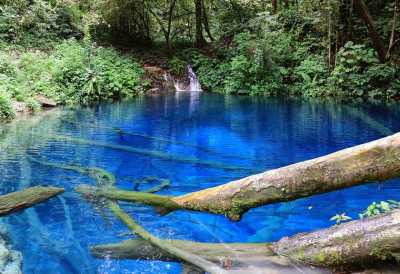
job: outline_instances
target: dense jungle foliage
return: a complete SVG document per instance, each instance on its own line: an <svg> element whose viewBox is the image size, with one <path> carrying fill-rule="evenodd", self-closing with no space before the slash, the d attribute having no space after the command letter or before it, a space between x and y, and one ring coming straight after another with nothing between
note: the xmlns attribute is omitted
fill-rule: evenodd
<svg viewBox="0 0 400 274"><path fill-rule="evenodd" d="M154 63L176 74L185 73L187 63L192 63L204 88L210 91L231 94L320 97L332 96L343 98L365 97L385 99L398 98L400 94L400 24L398 0L382 0L376 1L354 0L167 0L120 1L106 0L63 1L55 0L0 0L0 119L9 119L13 117L13 102L24 102L32 111L40 108L34 98L37 93L54 99L60 104L91 103L108 99L117 99L142 93L150 86L144 79L144 71L142 67L146 62Z"/></svg>

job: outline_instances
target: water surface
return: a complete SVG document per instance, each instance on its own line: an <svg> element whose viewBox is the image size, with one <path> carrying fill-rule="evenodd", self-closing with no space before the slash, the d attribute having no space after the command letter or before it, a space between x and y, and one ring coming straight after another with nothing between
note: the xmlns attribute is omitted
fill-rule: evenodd
<svg viewBox="0 0 400 274"><path fill-rule="evenodd" d="M91 178L73 171L43 165L34 160L102 168L114 174L119 188L142 190L152 187L158 182L137 185L136 181L150 176L171 181L171 186L159 193L171 195L178 195L214 186L261 171L279 167L320 156L345 148L386 136L400 129L400 113L398 105L348 104L281 99L235 97L204 93L199 96L182 95L138 98L126 102L102 104L96 107L58 110L39 119L16 123L0 128L0 192L5 193L36 185L50 185L66 188L65 194L21 213L3 219L10 231L10 236L16 248L23 252L25 274L55 273L180 273L179 264L158 262L103 260L93 258L88 251L89 247L96 244L116 242L131 237L125 227L108 212L94 207L74 192L73 188L82 183L95 184ZM329 218L338 213L346 213L354 218L371 202L389 199L400 200L400 188L397 180L393 180L382 184L375 183L291 202L261 207L248 212L240 222L234 223L221 216L183 211L175 212L161 218L151 207L124 203L124 208L149 231L162 238L185 239L207 242L261 242L277 240L282 237L330 226ZM114 146L133 148L127 152Z"/></svg>

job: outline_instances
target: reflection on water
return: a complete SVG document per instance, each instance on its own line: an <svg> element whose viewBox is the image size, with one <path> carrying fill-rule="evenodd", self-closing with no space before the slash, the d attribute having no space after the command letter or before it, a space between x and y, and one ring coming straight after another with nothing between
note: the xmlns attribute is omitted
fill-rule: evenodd
<svg viewBox="0 0 400 274"><path fill-rule="evenodd" d="M331 102L311 102L258 98L224 96L212 94L182 92L174 95L149 98L137 98L131 101L101 105L91 108L67 109L56 111L42 118L3 126L0 131L0 192L4 193L36 185L52 185L66 188L65 194L21 213L2 219L8 226L15 248L23 252L25 273L179 273L181 266L172 263L94 259L89 253L89 247L96 244L117 242L131 237L124 226L107 212L94 208L72 190L81 183L94 184L91 178L75 171L46 166L30 159L35 158L46 159L55 163L102 168L116 175L118 188L137 189L137 179L150 176L169 179L172 185L159 193L177 195L213 186L246 176L256 171L274 168L323 155L347 147L373 140L400 130L400 108L396 105L389 106L368 104L356 105L342 105ZM207 242L258 242L273 241L282 237L333 225L328 219L337 213L345 212L353 217L373 201L388 199L400 199L400 189L397 180L383 184L371 184L291 202L267 206L251 210L240 222L234 223L221 216L181 211L161 217L151 208L142 205L122 204L125 209L152 233L162 238L185 239ZM158 183L150 181L138 189L148 189ZM221 166L235 166L243 168L226 170ZM217 165L202 165L201 161ZM94 145L90 142L107 145Z"/></svg>

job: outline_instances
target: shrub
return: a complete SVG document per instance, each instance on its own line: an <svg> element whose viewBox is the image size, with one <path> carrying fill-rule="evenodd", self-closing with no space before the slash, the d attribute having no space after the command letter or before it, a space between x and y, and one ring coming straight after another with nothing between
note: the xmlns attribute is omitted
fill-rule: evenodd
<svg viewBox="0 0 400 274"><path fill-rule="evenodd" d="M314 97L326 95L328 94L327 79L329 72L325 62L322 56L316 55L309 55L308 58L302 61L299 66L295 67L293 72L294 80L295 81L291 88L293 89L295 93L299 93L304 96L309 97Z"/></svg>
<svg viewBox="0 0 400 274"><path fill-rule="evenodd" d="M187 63L183 60L180 58L176 56L173 57L173 58L168 61L170 69L171 72L176 75L181 75L185 73L186 71L186 67Z"/></svg>
<svg viewBox="0 0 400 274"><path fill-rule="evenodd" d="M0 92L0 121L8 121L14 118L15 115L12 107L10 98L9 97L6 93Z"/></svg>
<svg viewBox="0 0 400 274"><path fill-rule="evenodd" d="M334 93L340 96L353 97L393 97L399 95L398 88L399 68L392 64L388 63L384 64L380 64L377 58L374 50L363 45L359 45L349 42L338 53L336 65L329 78L329 82Z"/></svg>
<svg viewBox="0 0 400 274"><path fill-rule="evenodd" d="M49 1L39 0L31 1L8 1L0 6L0 40L28 46L47 46L60 38L81 37L81 33L74 24L74 18L76 18L74 6L73 2L69 2L57 1L53 3Z"/></svg>
<svg viewBox="0 0 400 274"><path fill-rule="evenodd" d="M199 53L193 55L192 60L203 86L209 89L229 94L271 95L276 95L282 90L283 72L276 61L274 53L268 46L264 40L258 40L248 32L237 34L233 40L234 46L221 51L222 58L218 59L213 59Z"/></svg>
<svg viewBox="0 0 400 274"><path fill-rule="evenodd" d="M109 99L117 99L134 95L143 92L141 81L144 71L136 61L128 57L119 55L115 50L104 48L94 48L90 46L85 47L74 40L70 40L61 44L53 55L54 61L53 75L57 83L58 90L57 94L61 102L68 103L77 102L87 104Z"/></svg>
<svg viewBox="0 0 400 274"><path fill-rule="evenodd" d="M129 57L120 55L114 49L88 46L72 39L57 45L53 51L49 53L37 50L20 53L19 61L10 59L8 53L0 52L0 92L14 98L18 101L25 102L30 109L36 112L40 107L34 99L35 94L42 94L53 99L62 104L73 104L78 103L89 104L110 99L117 99L134 95L143 92L142 78L143 70L137 62Z"/></svg>

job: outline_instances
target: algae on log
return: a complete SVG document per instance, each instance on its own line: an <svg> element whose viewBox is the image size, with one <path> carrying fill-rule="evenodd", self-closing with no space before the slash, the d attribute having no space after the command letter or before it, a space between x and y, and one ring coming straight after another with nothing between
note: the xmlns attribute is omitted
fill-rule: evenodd
<svg viewBox="0 0 400 274"><path fill-rule="evenodd" d="M65 191L63 188L48 187L36 186L38 187L33 187L20 191L15 192L0 196L0 216L3 216L28 208L45 201Z"/></svg>
<svg viewBox="0 0 400 274"><path fill-rule="evenodd" d="M194 254L214 263L230 261L230 265L233 271L242 269L249 265L256 266L260 269L266 271L256 273L270 273L271 269L282 271L297 263L296 267L302 267L302 264L324 267L331 267L355 265L360 266L384 260L398 260L400 255L400 210L395 210L389 213L370 218L350 222L313 232L300 234L271 243L249 243L215 244L175 240L171 241L163 240L180 249ZM140 239L135 239L113 244L93 246L90 251L94 256L121 259L139 259L173 261L180 262L178 258L170 255L157 247Z"/></svg>
<svg viewBox="0 0 400 274"><path fill-rule="evenodd" d="M147 196L137 192L113 190L98 190L85 186L78 187L77 191L86 194L90 193L112 199L143 203L148 205L161 206L170 211L181 209L194 210L226 215L233 220L239 220L246 211L257 206L287 201L336 190L375 181L382 181L400 176L400 133L375 141L339 151L325 156L265 172L219 186L175 197L156 195Z"/></svg>
<svg viewBox="0 0 400 274"><path fill-rule="evenodd" d="M283 255L300 262L313 265L326 266L362 265L377 261L392 260L400 261L400 210L398 209L388 213L365 219L358 220L334 226L330 228L304 234L300 234L289 238L284 238L272 245L272 248L276 254Z"/></svg>

